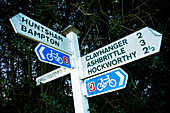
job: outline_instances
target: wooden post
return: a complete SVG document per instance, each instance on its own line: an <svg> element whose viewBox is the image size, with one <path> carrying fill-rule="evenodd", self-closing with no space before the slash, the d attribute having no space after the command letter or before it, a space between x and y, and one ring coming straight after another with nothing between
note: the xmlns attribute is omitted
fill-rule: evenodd
<svg viewBox="0 0 170 113"><path fill-rule="evenodd" d="M71 47L72 45L73 56L72 54L71 58L75 59L75 67L73 70L72 68L71 75L72 89L73 93L74 105L75 109L75 113L90 113L88 109L89 109L89 106L87 97L83 95L82 87L83 83L83 80L80 79L83 73L82 74L82 70L79 66L78 68L79 63L78 65L78 60L76 59L80 58L80 53L78 41L78 37L77 34L81 32L76 28L73 26L72 25L68 26L66 29L65 28L62 32L63 35L67 35L65 36L72 41Z"/></svg>

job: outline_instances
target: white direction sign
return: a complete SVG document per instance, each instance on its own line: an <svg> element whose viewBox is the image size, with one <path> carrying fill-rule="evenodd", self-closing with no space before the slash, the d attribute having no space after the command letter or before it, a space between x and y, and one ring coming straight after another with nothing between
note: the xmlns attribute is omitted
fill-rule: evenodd
<svg viewBox="0 0 170 113"><path fill-rule="evenodd" d="M146 27L142 29L133 33L121 39L116 41L97 50L82 57L81 59L82 65L83 63L82 67L84 75L82 78L83 79L110 69L120 66L139 59L158 52L160 51L161 42L162 38L162 34L148 27Z"/></svg>
<svg viewBox="0 0 170 113"><path fill-rule="evenodd" d="M71 47L71 41L67 38L50 29L36 21L28 17L21 13L19 13L11 18L10 17L10 21L14 29L17 34L21 35L38 42L41 42L54 48L60 50L69 54L72 54Z"/></svg>
<svg viewBox="0 0 170 113"><path fill-rule="evenodd" d="M41 76L36 78L36 85L40 85L40 83L44 83L43 84L56 79L64 76L65 75L69 74L71 71L72 70L64 67L60 67L62 68L59 68L55 70Z"/></svg>

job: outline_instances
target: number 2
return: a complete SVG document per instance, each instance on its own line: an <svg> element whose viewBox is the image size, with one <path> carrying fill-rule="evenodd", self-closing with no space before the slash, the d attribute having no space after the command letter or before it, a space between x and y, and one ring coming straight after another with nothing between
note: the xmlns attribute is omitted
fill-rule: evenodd
<svg viewBox="0 0 170 113"><path fill-rule="evenodd" d="M139 39L143 37L141 32L139 32L137 33L138 39Z"/></svg>
<svg viewBox="0 0 170 113"><path fill-rule="evenodd" d="M145 47L143 48L144 54L150 53L149 52L149 51L147 47Z"/></svg>

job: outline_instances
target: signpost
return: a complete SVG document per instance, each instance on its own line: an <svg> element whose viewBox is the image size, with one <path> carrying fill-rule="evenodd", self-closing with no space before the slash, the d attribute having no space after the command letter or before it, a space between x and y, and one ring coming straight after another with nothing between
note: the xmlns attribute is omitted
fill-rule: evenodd
<svg viewBox="0 0 170 113"><path fill-rule="evenodd" d="M90 97L106 93L117 90L125 88L127 83L128 78L128 74L121 69L122 68L119 68L112 70L108 72L106 72L100 75L90 78L89 78L85 80L85 84L87 92L87 97Z"/></svg>
<svg viewBox="0 0 170 113"><path fill-rule="evenodd" d="M83 75L82 71L82 67L81 69L78 65L82 65L77 61L78 58L80 58L80 53L78 41L78 37L76 33L78 31L76 30L75 32L75 27L71 26L64 30L66 31L65 32L67 33L66 36L68 38L71 40L72 40L73 53L75 53L70 57L74 59L75 59L75 62L76 66L73 70L72 68L71 75L71 79L73 95L75 109L75 113L90 113L88 109L89 109L89 106L87 97L83 95L82 87L83 83L83 82L84 81L79 78Z"/></svg>
<svg viewBox="0 0 170 113"><path fill-rule="evenodd" d="M63 30L63 34L67 36L65 37L48 28L34 20L26 16L19 12L18 14L11 18L10 17L10 21L16 33L41 43L39 43L35 49L36 54L40 61L48 63L62 67L48 73L37 78L36 79L36 85L39 85L41 83L46 83L50 81L58 78L70 73L71 75L71 79L73 95L75 110L76 113L89 113L89 106L88 102L87 97L90 97L121 89L125 88L127 83L128 78L128 74L119 68L112 70L114 68L131 62L147 56L156 53L160 51L161 42L162 38L162 34L148 27L146 27L112 43L82 57L80 57L80 53L77 34L81 32L73 26L70 26ZM82 87L85 82L86 96L83 95ZM71 57L75 61L71 66ZM92 75L98 75L91 78L85 79L88 77L94 76ZM96 74L102 73L99 75ZM112 71L106 71L110 70Z"/></svg>
<svg viewBox="0 0 170 113"><path fill-rule="evenodd" d="M148 27L146 27L129 35L121 39L116 41L97 50L82 57L81 59L84 76L81 78L84 79L91 76L114 68L128 63L142 58L152 54L156 53L160 51L161 42L162 38L162 34L161 34L154 30Z"/></svg>
<svg viewBox="0 0 170 113"><path fill-rule="evenodd" d="M71 69L66 68L62 67L60 68L59 68L55 70L41 76L36 78L36 85L40 85L40 83L44 83L43 84L51 81L64 76L65 75L69 74L71 71Z"/></svg>
<svg viewBox="0 0 170 113"><path fill-rule="evenodd" d="M28 17L21 13L19 13L11 18L10 17L10 21L16 33L20 35L24 36L32 40L43 43L52 47L56 49L60 50L69 54L72 54L71 45L71 41L67 38L50 29L36 21Z"/></svg>
<svg viewBox="0 0 170 113"><path fill-rule="evenodd" d="M56 50L52 48L41 43L39 43L35 49L36 55L38 56L39 60L43 62L48 63L59 66L68 67L66 68L71 68L71 65L70 56L66 54Z"/></svg>

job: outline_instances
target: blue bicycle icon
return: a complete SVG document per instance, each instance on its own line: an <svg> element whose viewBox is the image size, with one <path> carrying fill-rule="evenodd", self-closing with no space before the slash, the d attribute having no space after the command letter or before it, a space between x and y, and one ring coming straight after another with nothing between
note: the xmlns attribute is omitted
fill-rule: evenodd
<svg viewBox="0 0 170 113"><path fill-rule="evenodd" d="M115 87L117 83L115 79L110 79L109 75L108 74L106 79L100 78L101 82L97 84L97 88L100 92L101 91L105 88L107 88L105 87L109 84L110 87Z"/></svg>
<svg viewBox="0 0 170 113"><path fill-rule="evenodd" d="M48 53L46 56L49 61L52 61L54 58L59 64L63 64L63 61L61 57L59 57L58 53L53 53L52 49L51 51L50 49L51 53Z"/></svg>

